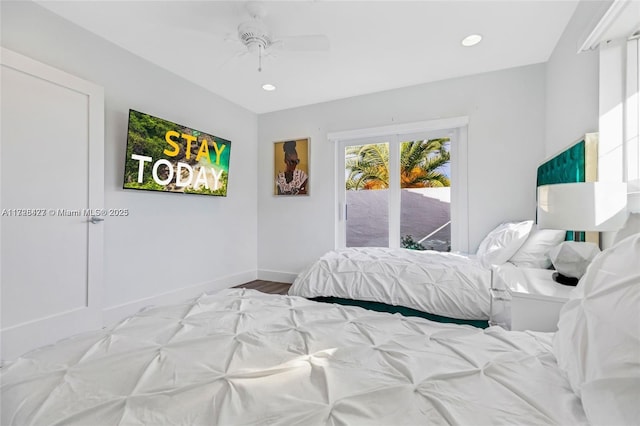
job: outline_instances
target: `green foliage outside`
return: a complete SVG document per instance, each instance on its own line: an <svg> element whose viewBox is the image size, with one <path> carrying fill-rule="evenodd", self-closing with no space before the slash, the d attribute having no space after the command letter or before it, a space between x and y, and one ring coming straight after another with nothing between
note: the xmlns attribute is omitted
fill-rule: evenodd
<svg viewBox="0 0 640 426"><path fill-rule="evenodd" d="M411 235L407 235L401 238L401 247L404 248L415 250L426 250L426 249L421 243L417 242L413 239Z"/></svg>
<svg viewBox="0 0 640 426"><path fill-rule="evenodd" d="M450 180L443 171L443 166L450 164L450 148L449 137L436 139L406 142L401 144L400 161L400 180L402 188L450 187ZM346 183L346 190L377 189L384 189L389 187L389 144L368 144L370 145L354 146L347 148L347 153L346 169L350 171Z"/></svg>
<svg viewBox="0 0 640 426"><path fill-rule="evenodd" d="M411 235L407 235L401 238L401 247L414 250L429 250L444 251L451 252L450 240L448 243L447 247L442 247L442 244L434 244L434 240L429 240L425 243L432 243L425 245L419 242L415 241ZM435 243L438 243L437 239ZM440 243L445 243L444 241Z"/></svg>

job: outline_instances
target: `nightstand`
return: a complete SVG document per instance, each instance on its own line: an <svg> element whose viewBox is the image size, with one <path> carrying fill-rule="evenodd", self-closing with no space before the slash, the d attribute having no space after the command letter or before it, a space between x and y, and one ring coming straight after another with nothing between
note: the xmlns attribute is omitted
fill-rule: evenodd
<svg viewBox="0 0 640 426"><path fill-rule="evenodd" d="M552 279L553 270L514 267L511 263L492 268L491 308L490 325L498 325L511 330L526 330L550 332L556 331L560 310L569 297L570 292L576 287L562 285Z"/></svg>

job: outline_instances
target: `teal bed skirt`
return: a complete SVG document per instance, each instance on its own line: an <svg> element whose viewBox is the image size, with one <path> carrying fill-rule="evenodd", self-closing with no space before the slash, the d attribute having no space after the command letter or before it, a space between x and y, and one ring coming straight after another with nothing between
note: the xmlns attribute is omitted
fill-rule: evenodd
<svg viewBox="0 0 640 426"><path fill-rule="evenodd" d="M451 323L469 325L479 328L487 328L489 325L487 320L470 320L451 318L424 312L401 306L390 305L382 303L376 302L356 300L331 297L316 297L309 300L327 303L334 303L342 305L357 306L374 311L393 313L398 313L404 316L415 316L442 323Z"/></svg>

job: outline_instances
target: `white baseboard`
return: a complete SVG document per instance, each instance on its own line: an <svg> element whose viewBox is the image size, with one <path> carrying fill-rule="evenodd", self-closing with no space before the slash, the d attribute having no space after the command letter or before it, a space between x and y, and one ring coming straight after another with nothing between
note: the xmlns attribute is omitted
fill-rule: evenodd
<svg viewBox="0 0 640 426"><path fill-rule="evenodd" d="M141 309L148 306L165 305L174 303L196 297L204 293L212 293L257 279L257 275L255 270L245 272L224 277L218 279L181 288L168 292L110 307L103 309L103 325L108 326L136 313Z"/></svg>
<svg viewBox="0 0 640 426"><path fill-rule="evenodd" d="M264 270L257 270L257 279L269 281L273 281L287 283L293 283L298 274L299 273L284 272L280 271Z"/></svg>

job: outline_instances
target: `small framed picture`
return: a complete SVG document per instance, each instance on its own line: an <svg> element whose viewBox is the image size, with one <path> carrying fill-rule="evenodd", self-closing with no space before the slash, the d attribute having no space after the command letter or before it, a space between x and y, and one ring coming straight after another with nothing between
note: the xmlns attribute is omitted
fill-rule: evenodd
<svg viewBox="0 0 640 426"><path fill-rule="evenodd" d="M282 196L301 195L308 195L309 191L309 138L304 138L275 142L274 145L274 195Z"/></svg>

